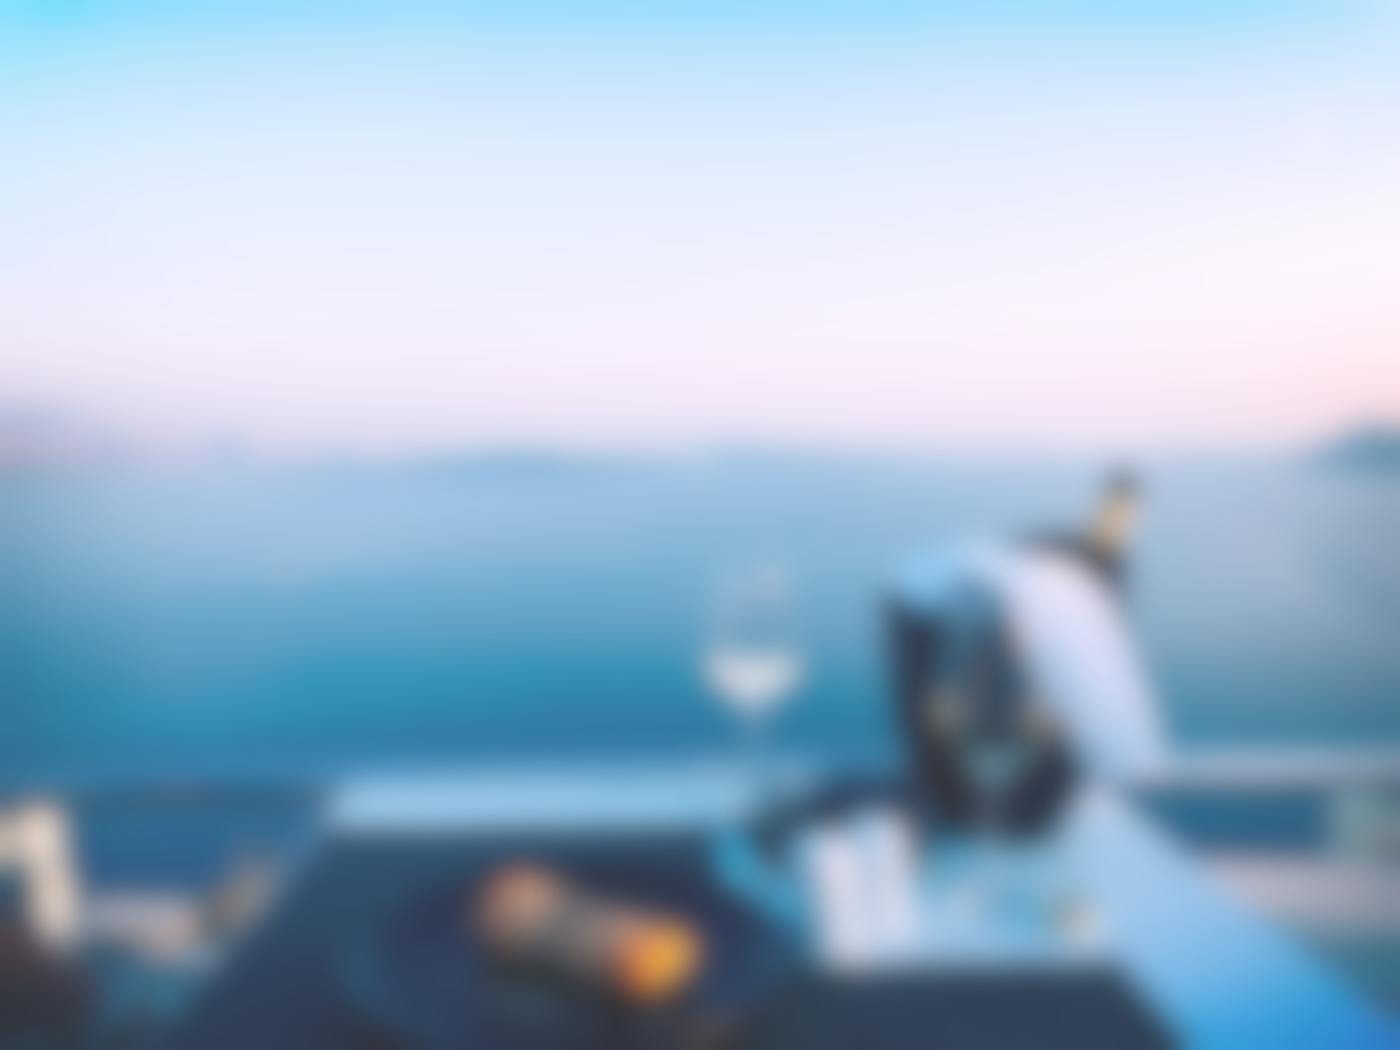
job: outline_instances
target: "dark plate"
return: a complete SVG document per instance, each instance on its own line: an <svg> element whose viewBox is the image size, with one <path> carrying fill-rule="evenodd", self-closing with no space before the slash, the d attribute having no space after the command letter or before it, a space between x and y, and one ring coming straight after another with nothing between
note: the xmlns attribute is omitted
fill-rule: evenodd
<svg viewBox="0 0 1400 1050"><path fill-rule="evenodd" d="M523 982L500 972L473 944L464 923L466 903L480 872L468 872L419 892L375 924L351 934L341 954L340 985L346 1005L373 1035L388 1046L501 1050L554 1050L677 1047L697 1042L696 1033L723 1026L742 1013L792 971L796 960L792 945L765 920L718 888L704 871L572 860L562 868L590 890L686 916L704 931L708 953L701 978L682 1000L660 1014L639 1016L589 996Z"/></svg>

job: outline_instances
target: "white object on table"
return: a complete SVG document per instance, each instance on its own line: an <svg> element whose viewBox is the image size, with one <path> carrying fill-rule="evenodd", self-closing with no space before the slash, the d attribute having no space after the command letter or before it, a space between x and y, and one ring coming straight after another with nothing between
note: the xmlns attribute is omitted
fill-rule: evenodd
<svg viewBox="0 0 1400 1050"><path fill-rule="evenodd" d="M910 829L901 816L884 809L866 809L841 820L829 821L809 831L798 842L798 861L807 894L818 955L826 965L839 970L867 969L903 961L919 948L920 922L915 850Z"/></svg>
<svg viewBox="0 0 1400 1050"><path fill-rule="evenodd" d="M872 930L882 956L887 959L906 956L917 948L920 932L921 919L918 895L918 857L914 834L908 820L896 812L886 809L871 809L857 815L854 824L866 881L865 892L869 906Z"/></svg>
<svg viewBox="0 0 1400 1050"><path fill-rule="evenodd" d="M862 969L870 965L876 957L877 945L867 906L858 851L847 829L837 824L827 824L814 829L804 836L798 848L799 860L810 903L817 952L823 963L836 970Z"/></svg>

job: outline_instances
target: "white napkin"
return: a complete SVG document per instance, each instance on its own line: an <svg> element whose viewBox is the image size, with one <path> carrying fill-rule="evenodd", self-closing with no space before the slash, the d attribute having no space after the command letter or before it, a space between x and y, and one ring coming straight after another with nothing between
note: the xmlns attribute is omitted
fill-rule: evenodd
<svg viewBox="0 0 1400 1050"><path fill-rule="evenodd" d="M827 822L805 834L799 848L799 862L807 890L817 952L825 964L839 970L868 969L902 960L916 947L920 921L917 891L917 859L913 836L907 821L892 810L867 808L841 820Z"/></svg>

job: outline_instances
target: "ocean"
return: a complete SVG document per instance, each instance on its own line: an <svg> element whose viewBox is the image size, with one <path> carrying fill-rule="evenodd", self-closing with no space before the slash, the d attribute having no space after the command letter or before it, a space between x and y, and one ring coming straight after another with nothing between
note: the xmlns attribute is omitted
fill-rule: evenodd
<svg viewBox="0 0 1400 1050"><path fill-rule="evenodd" d="M393 465L237 466L0 475L0 776L6 784L311 780L349 771L501 760L713 753L733 745L734 725L705 692L698 670L704 593L717 572L759 560L784 562L796 579L807 682L773 727L778 746L845 759L879 759L892 753L879 608L882 592L903 558L955 537L1073 525L1092 503L1101 463L934 462L874 457L736 453L663 459L491 456ZM1146 515L1132 574L1132 611L1174 740L1183 748L1230 744L1363 744L1400 742L1400 475L1335 471L1292 459L1170 461L1146 470Z"/></svg>

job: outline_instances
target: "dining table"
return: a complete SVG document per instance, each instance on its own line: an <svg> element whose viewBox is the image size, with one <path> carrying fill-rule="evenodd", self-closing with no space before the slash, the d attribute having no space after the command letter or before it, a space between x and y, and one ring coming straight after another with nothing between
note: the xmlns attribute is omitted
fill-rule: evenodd
<svg viewBox="0 0 1400 1050"><path fill-rule="evenodd" d="M455 970L469 935L462 919L468 885L483 872L522 856L570 870L634 877L637 886L667 886L680 906L694 899L736 942L709 994L731 1024L721 1045L786 1050L1064 1046L1244 1048L1400 1047L1400 1025L1298 938L1235 897L1144 811L1111 788L1083 785L1053 828L1032 841L1006 842L920 828L913 880L918 923L898 954L860 967L831 966L814 943L812 905L799 863L802 827L788 828L788 845L776 857L757 842L752 786L724 760L662 763L521 767L353 777L327 793L317 842L270 914L232 951L171 1040L175 1048L489 1047L467 969ZM795 794L832 778L806 766L788 782ZM537 1045L570 1046L555 1033Z"/></svg>

